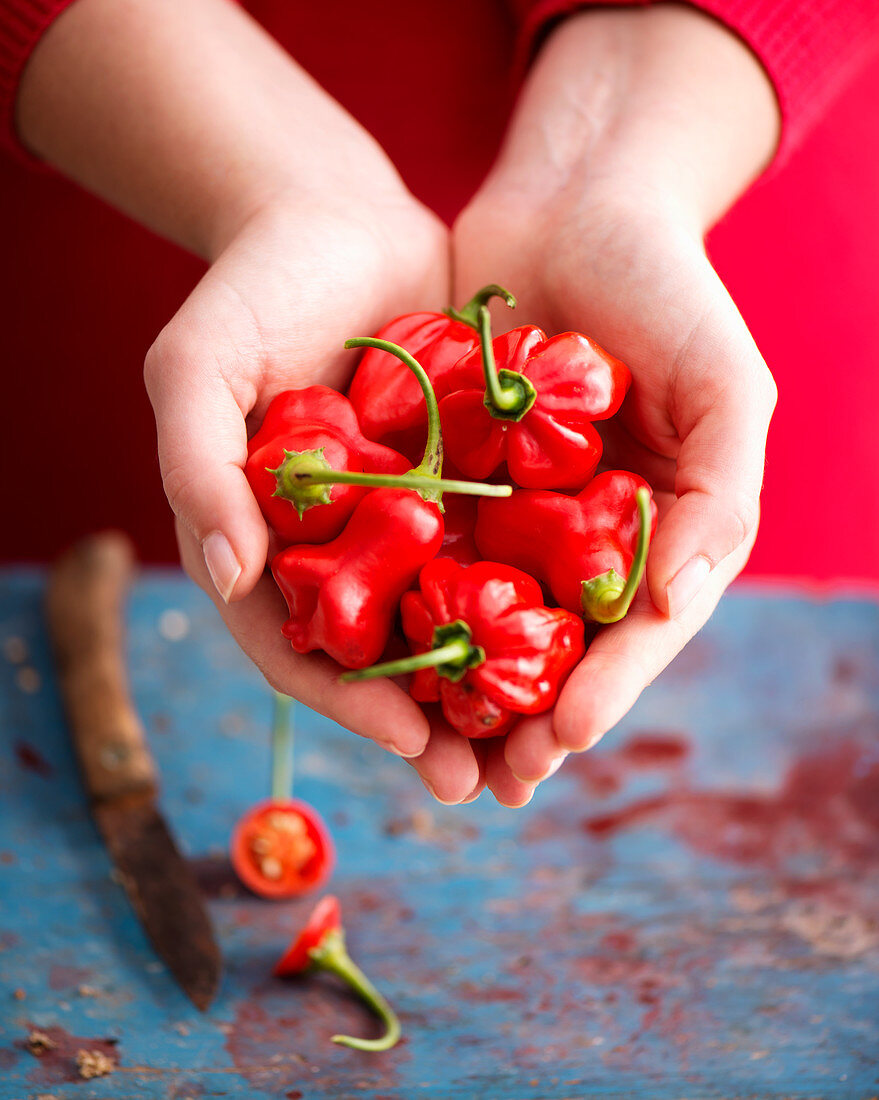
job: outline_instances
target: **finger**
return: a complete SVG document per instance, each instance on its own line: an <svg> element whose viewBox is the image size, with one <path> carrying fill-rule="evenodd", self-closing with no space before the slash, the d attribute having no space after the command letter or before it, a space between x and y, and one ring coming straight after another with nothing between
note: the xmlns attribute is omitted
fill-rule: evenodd
<svg viewBox="0 0 879 1100"><path fill-rule="evenodd" d="M504 738L499 738L491 744L487 751L485 763L485 775L486 785L491 791L499 803L510 808L520 808L530 802L537 784L522 781L514 775L504 757Z"/></svg>
<svg viewBox="0 0 879 1100"><path fill-rule="evenodd" d="M268 530L243 471L248 452L244 413L214 360L198 346L163 333L151 349L145 365L145 379L156 417L159 459L166 494L174 512L198 542L214 587L225 603L247 596L261 575L267 558Z"/></svg>
<svg viewBox="0 0 879 1100"><path fill-rule="evenodd" d="M643 691L672 660L709 618L725 588L742 567L750 551L750 541L720 563L697 595L677 618L669 619L654 606L645 591L641 592L624 620L601 630L592 643L583 661L575 668L562 691L553 713L553 725L559 746L570 751L581 751L590 748L625 716Z"/></svg>
<svg viewBox="0 0 879 1100"><path fill-rule="evenodd" d="M675 482L676 500L665 515L653 541L648 564L648 585L656 606L672 618L681 613L707 581L712 571L741 546L752 541L757 529L767 431L775 402L775 389L768 372L760 362L742 365L732 362L726 380L697 386L690 370L677 386L682 406L676 418L682 439ZM714 345L700 340L699 356L713 353ZM742 351L743 358L750 353L746 346Z"/></svg>
<svg viewBox="0 0 879 1100"><path fill-rule="evenodd" d="M280 632L286 613L285 601L270 576L263 576L246 599L229 605L224 604L212 584L197 542L178 520L177 527L182 561L189 575L208 592L238 644L260 669L272 687L295 698L311 708L358 734L369 738L395 754L409 758L421 755L427 745L430 729L424 713L405 691L387 679L343 684L339 680L342 669L328 657L318 654L301 655L296 653Z"/></svg>
<svg viewBox="0 0 879 1100"><path fill-rule="evenodd" d="M504 748L504 755L506 762L514 776L525 783L535 783L547 778L560 766L568 751L559 744L553 725L552 713L522 718L507 735Z"/></svg>
<svg viewBox="0 0 879 1100"><path fill-rule="evenodd" d="M468 739L451 729L442 718L433 718L430 723L430 737L422 754L409 762L418 772L425 787L437 801L449 805L471 800L477 796L483 785L480 764Z"/></svg>

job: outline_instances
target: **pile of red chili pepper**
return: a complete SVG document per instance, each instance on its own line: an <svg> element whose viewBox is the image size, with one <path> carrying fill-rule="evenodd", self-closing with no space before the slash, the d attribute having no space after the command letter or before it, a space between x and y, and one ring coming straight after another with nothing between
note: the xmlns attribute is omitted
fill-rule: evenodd
<svg viewBox="0 0 879 1100"><path fill-rule="evenodd" d="M518 715L539 713L552 708L566 677L585 652L584 622L613 623L626 614L642 577L657 513L650 489L640 477L624 471L596 472L603 444L594 423L615 415L632 381L628 368L580 332L548 336L537 326L525 325L492 339L488 302L494 295L516 305L508 291L489 285L461 310L409 314L389 322L375 338L349 339L346 348L366 348L346 395L320 385L276 396L250 443L246 475L279 546L271 568L290 610L282 631L298 653L322 650L348 670L343 680L411 674L410 693L422 704L439 704L450 725L469 738L502 735ZM400 633L408 644L410 656L377 664Z"/></svg>

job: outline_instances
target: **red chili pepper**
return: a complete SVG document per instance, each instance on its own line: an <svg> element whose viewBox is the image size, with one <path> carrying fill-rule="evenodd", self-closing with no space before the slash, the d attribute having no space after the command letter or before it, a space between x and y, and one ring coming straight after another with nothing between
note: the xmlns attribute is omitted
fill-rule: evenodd
<svg viewBox="0 0 879 1100"><path fill-rule="evenodd" d="M271 899L290 898L318 888L330 877L335 863L335 850L329 831L317 811L309 804L291 797L293 777L293 733L290 713L293 702L289 697L275 692L272 730L272 797L251 808L238 822L233 832L230 851L232 865L241 881L256 894Z"/></svg>
<svg viewBox="0 0 879 1100"><path fill-rule="evenodd" d="M469 738L488 737L503 732L517 714L537 714L553 706L564 678L585 653L583 621L566 610L545 608L539 583L520 570L486 560L466 567L448 559L437 559L424 566L419 577L420 592L407 592L401 603L403 630L417 655L344 675L345 681L414 673L410 692L420 702L440 701L447 721L456 729Z"/></svg>
<svg viewBox="0 0 879 1100"><path fill-rule="evenodd" d="M475 539L482 554L520 568L544 583L561 606L602 624L618 621L626 614L643 576L649 541L656 524L657 509L646 481L636 475L622 471L609 471L598 476L575 497L545 491L519 490L506 500L485 503L479 507Z"/></svg>
<svg viewBox="0 0 879 1100"><path fill-rule="evenodd" d="M403 456L364 437L349 398L327 387L314 386L280 393L271 402L259 430L249 442L245 473L268 524L285 543L317 543L329 541L340 533L357 504L368 491L368 487L353 485L313 485L305 489L295 481L296 471L333 469L360 472L399 474L409 469L412 464Z"/></svg>
<svg viewBox="0 0 879 1100"><path fill-rule="evenodd" d="M328 829L312 806L298 799L279 799L272 798L259 803L243 816L234 830L231 846L231 860L238 877L253 892L266 898L279 899L293 897L318 888L330 877L335 861L335 851Z"/></svg>
<svg viewBox="0 0 879 1100"><path fill-rule="evenodd" d="M507 496L512 490L507 486L491 486L441 479L442 446L436 400L424 370L404 349L380 340L362 338L347 341L346 347L377 347L396 355L413 371L421 384L428 410L428 437L422 463L408 474L395 477L346 473L296 473L304 485L341 482L392 486L373 490L358 504L342 534L323 546L293 546L276 555L271 568L291 613L282 631L299 653L322 649L346 668L363 668L378 659L387 644L399 599L415 579L420 568L438 553L445 532L439 506L443 490L478 495Z"/></svg>
<svg viewBox="0 0 879 1100"><path fill-rule="evenodd" d="M420 452L426 416L422 393L411 373L401 371L397 362L383 351L374 349L365 351L347 392L365 435L376 441L385 443L413 458ZM404 315L391 321L377 333L377 337L403 347L421 363L435 389L440 389L443 378L464 354L478 347L477 309L495 295L511 302L515 300L502 288L493 285L482 288L461 311L449 310L444 313L422 312Z"/></svg>
<svg viewBox="0 0 879 1100"><path fill-rule="evenodd" d="M602 442L591 422L611 417L621 405L631 380L629 369L582 333L568 332L550 338L539 328L528 324L491 340L488 310L484 305L479 311L481 348L466 355L444 378L440 409L448 456L467 477L488 478L505 460L512 479L523 487L545 489L581 488L591 477L602 453Z"/></svg>
<svg viewBox="0 0 879 1100"><path fill-rule="evenodd" d="M451 495L444 502L444 535L442 544L437 556L454 560L463 565L475 564L482 557L477 548L474 535L477 518L477 500L472 497Z"/></svg>
<svg viewBox="0 0 879 1100"><path fill-rule="evenodd" d="M378 659L387 644L399 600L418 574L419 569L437 553L443 540L443 520L437 506L407 489L376 489L359 504L340 537L322 546L293 546L281 552L272 562L272 572L288 604L290 615L282 630L296 651L303 654L320 648L345 668L363 668Z"/></svg>
<svg viewBox="0 0 879 1100"><path fill-rule="evenodd" d="M325 970L336 974L349 984L374 1011L385 1024L386 1032L380 1039L369 1040L343 1035L332 1035L333 1042L363 1051L378 1052L388 1050L397 1043L401 1035L400 1023L392 1008L347 953L341 919L341 906L336 896L328 895L318 902L304 927L275 966L274 975L281 977L295 976L311 970Z"/></svg>

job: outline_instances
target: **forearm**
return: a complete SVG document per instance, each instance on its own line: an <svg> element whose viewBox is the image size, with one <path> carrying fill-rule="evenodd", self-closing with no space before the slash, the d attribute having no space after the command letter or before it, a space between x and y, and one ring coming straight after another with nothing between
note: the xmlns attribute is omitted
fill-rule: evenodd
<svg viewBox="0 0 879 1100"><path fill-rule="evenodd" d="M375 143L254 21L229 0L77 0L49 29L35 51L24 74L17 104L18 127L24 143L49 164L159 233L211 260L252 212L278 193L331 196L359 177L362 186L393 193L402 189L398 177Z"/></svg>
<svg viewBox="0 0 879 1100"><path fill-rule="evenodd" d="M551 34L534 63L511 130L495 172L507 191L518 192L527 204L538 186L545 195L548 174L551 194L572 199L586 187L592 196L617 190L621 182L644 191L645 201L680 204L706 231L768 164L778 141L780 117L772 85L756 57L737 36L693 7L668 3L648 7L590 8L568 18ZM535 154L544 157L548 169L538 181L532 169Z"/></svg>

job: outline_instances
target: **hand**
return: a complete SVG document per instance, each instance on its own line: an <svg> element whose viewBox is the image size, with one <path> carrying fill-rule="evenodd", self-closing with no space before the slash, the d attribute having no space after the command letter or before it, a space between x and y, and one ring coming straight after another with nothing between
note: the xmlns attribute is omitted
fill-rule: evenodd
<svg viewBox="0 0 879 1100"><path fill-rule="evenodd" d="M705 623L725 589L745 564L756 534L766 434L776 397L773 381L745 326L705 254L701 236L767 163L777 140L778 115L770 84L748 49L719 24L688 8L662 4L653 8L587 12L569 19L551 36L534 66L497 165L454 229L456 298L485 282L498 281L518 295L522 321L535 321L551 332L582 330L630 366L635 381L619 418L603 427L606 467L636 471L655 489L661 517L647 566L648 591L643 590L624 621L601 630L567 683L552 713L520 721L504 742L490 747L484 766L489 788L507 805L521 805L569 751L587 750L623 717L646 687ZM516 315L496 314L496 332L514 326Z"/></svg>
<svg viewBox="0 0 879 1100"><path fill-rule="evenodd" d="M318 383L345 389L357 355L342 350L346 337L371 333L390 315L444 301L447 283L445 231L403 192L392 202L360 196L323 197L316 206L292 198L275 201L252 217L230 242L148 353L145 374L156 415L160 460L166 493L175 512L182 560L189 574L211 595L234 636L273 686L404 756L422 754L428 737L427 721L405 692L389 681L339 687L337 666L326 657L296 655L280 632L287 608L271 577L264 573L269 545L268 531L243 472L249 429L257 427L272 397L284 389Z"/></svg>

